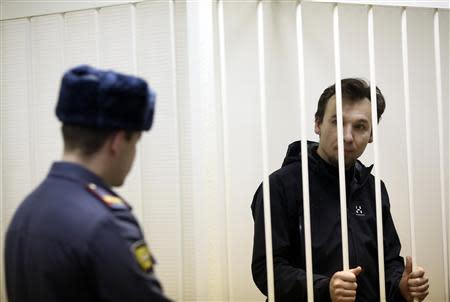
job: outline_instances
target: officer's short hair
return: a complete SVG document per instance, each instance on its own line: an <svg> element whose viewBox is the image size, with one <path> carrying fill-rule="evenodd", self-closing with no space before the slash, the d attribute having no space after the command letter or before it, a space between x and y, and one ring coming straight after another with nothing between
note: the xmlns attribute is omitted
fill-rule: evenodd
<svg viewBox="0 0 450 302"><path fill-rule="evenodd" d="M58 101L56 108L56 115L63 124L62 131L66 151L78 149L85 156L91 155L98 151L110 135L119 130L125 130L127 139L131 138L133 133L150 129L152 125L155 102L155 93L143 79L109 70L103 70L86 65L81 65L68 70L62 78Z"/></svg>
<svg viewBox="0 0 450 302"><path fill-rule="evenodd" d="M370 86L365 80L357 78L345 78L341 82L342 97L351 101L358 101L367 98L370 102L371 100ZM333 84L324 90L322 94L319 99L318 104L317 110L315 114L315 121L321 123L323 120L327 104L330 98L335 95L335 85ZM377 115L377 119L378 123L384 111L386 106L384 97L379 88L376 87Z"/></svg>
<svg viewBox="0 0 450 302"><path fill-rule="evenodd" d="M61 128L64 144L64 151L76 151L80 152L80 155L84 157L88 157L96 153L104 144L108 138L116 132L116 130L102 129L98 129L88 128L80 126L63 124ZM125 139L130 140L137 131L125 131Z"/></svg>

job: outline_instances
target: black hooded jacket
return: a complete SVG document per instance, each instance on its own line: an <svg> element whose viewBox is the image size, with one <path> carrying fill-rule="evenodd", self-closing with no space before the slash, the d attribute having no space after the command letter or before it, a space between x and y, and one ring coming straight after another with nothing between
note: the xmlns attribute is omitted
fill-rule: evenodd
<svg viewBox="0 0 450 302"><path fill-rule="evenodd" d="M275 294L276 301L307 301L305 262L304 233L300 146L299 140L289 145L286 157L281 168L270 175L270 185ZM311 229L314 295L315 301L330 301L329 280L335 272L342 270L342 254L339 191L339 178L338 169L321 159L317 153L317 143L308 142ZM358 287L356 301L379 301L379 284L374 177L370 173L372 167L367 168L358 160L354 166L346 172L349 257L350 268L361 266L363 270L357 278ZM381 185L382 200L386 294L387 301L404 301L398 287L404 268L403 258L399 256L401 245L390 212L389 198L384 183ZM265 241L262 185L260 185L254 196L251 208L254 220L254 239L252 263L252 272L254 281L262 293L267 295Z"/></svg>

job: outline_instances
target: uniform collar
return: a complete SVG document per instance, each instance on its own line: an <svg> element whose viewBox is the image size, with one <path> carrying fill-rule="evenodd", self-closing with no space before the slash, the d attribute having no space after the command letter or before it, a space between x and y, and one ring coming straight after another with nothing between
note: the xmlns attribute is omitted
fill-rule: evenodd
<svg viewBox="0 0 450 302"><path fill-rule="evenodd" d="M89 183L93 183L107 189L111 190L109 186L97 175L91 171L79 164L65 161L59 161L53 163L49 172L48 177L58 177L63 178L80 183L83 185L85 185Z"/></svg>

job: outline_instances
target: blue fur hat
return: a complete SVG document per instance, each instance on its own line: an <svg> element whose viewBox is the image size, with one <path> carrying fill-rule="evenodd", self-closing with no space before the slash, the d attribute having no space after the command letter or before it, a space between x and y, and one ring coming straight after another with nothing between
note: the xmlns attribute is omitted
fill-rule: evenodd
<svg viewBox="0 0 450 302"><path fill-rule="evenodd" d="M148 85L145 80L137 77L121 74L110 70L102 70L85 65L81 65L68 70L64 75L62 79L58 101L56 108L56 114L59 120L64 124L84 126L89 128L108 129L119 129L136 131L149 130L152 126L155 101L155 94Z"/></svg>

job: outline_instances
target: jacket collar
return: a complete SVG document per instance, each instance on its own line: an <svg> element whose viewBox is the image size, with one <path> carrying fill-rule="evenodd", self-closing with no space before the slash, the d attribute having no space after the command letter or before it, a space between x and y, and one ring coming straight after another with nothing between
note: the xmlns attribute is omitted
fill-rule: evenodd
<svg viewBox="0 0 450 302"><path fill-rule="evenodd" d="M317 172L325 175L331 178L337 178L339 174L338 169L325 161L317 154L318 142L307 141L308 149L308 164L311 169ZM362 164L358 159L350 171L346 171L346 182L351 185L356 184L360 186L364 185L368 178L374 165L367 167ZM294 162L301 162L301 146L300 141L295 141L289 145L285 158L283 162L282 166L288 165Z"/></svg>
<svg viewBox="0 0 450 302"><path fill-rule="evenodd" d="M86 185L86 184L93 183L102 187L106 189L111 190L109 186L97 175L91 171L79 164L63 161L53 162L47 177L54 177L63 178Z"/></svg>

